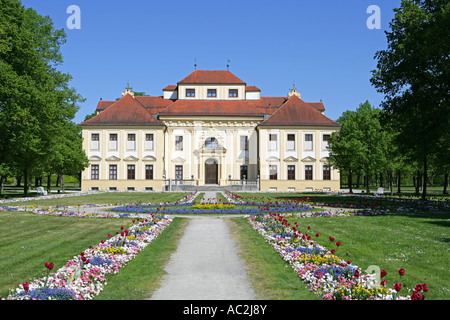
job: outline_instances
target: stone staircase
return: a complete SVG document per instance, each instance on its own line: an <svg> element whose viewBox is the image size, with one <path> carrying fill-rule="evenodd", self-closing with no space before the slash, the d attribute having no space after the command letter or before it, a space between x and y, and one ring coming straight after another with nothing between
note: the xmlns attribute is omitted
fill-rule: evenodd
<svg viewBox="0 0 450 320"><path fill-rule="evenodd" d="M211 191L216 191L218 192L227 190L232 191L259 191L256 185L232 185L228 186L210 185L197 186L185 185L174 185L176 186L172 186L172 191L182 191L193 192L200 191L198 192Z"/></svg>

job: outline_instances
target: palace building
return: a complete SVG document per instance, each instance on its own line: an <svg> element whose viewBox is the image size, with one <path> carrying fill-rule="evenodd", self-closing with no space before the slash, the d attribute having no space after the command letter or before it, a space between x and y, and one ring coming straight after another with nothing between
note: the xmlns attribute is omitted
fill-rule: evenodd
<svg viewBox="0 0 450 320"><path fill-rule="evenodd" d="M281 192L324 191L334 191L340 189L340 176L338 170L330 166L328 159L329 153L327 141L333 132L340 129L340 125L324 115L325 108L322 102L304 102L295 87L285 97L263 97L257 86L250 86L227 70L196 70L174 85L169 85L163 89L163 96L138 96L128 86L120 99L113 101L99 101L95 116L82 123L83 146L91 164L82 174L82 190L125 191L213 190L214 189L277 191Z"/></svg>

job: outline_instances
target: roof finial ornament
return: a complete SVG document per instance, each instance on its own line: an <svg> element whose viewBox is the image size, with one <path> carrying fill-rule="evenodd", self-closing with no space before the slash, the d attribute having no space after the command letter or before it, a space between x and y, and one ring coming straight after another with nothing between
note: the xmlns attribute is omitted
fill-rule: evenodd
<svg viewBox="0 0 450 320"><path fill-rule="evenodd" d="M301 98L301 95L297 90L295 86L295 81L294 79L293 88L289 89L292 90L288 93L288 97L290 98L294 95L295 95L299 98Z"/></svg>
<svg viewBox="0 0 450 320"><path fill-rule="evenodd" d="M194 70L198 69L197 68L197 64L196 59L195 57L194 66Z"/></svg>
<svg viewBox="0 0 450 320"><path fill-rule="evenodd" d="M231 60L228 58L227 63L227 70L229 70Z"/></svg>
<svg viewBox="0 0 450 320"><path fill-rule="evenodd" d="M133 93L132 88L129 83L128 81L126 88L125 87L125 92L122 92L122 97L126 95L127 94L131 94L129 95L134 96L134 91Z"/></svg>

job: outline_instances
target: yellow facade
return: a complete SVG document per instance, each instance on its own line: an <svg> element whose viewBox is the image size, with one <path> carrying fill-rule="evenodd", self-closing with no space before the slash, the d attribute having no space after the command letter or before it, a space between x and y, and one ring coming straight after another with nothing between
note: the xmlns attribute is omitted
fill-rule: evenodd
<svg viewBox="0 0 450 320"><path fill-rule="evenodd" d="M82 174L82 190L121 191L166 191L180 185L194 189L198 188L231 187L237 185L253 185L257 190L284 192L321 191L337 191L340 187L340 172L329 165L326 138L339 129L339 125L323 115L322 103L304 103L295 88L286 98L261 98L258 87L249 87L227 71L195 72L176 85L165 88L163 97L135 97L129 87L118 101L102 102L97 109L98 114L82 124L83 147L89 157L90 165ZM210 79L214 75L218 81L205 83L204 79ZM236 83L220 83L221 77ZM311 124L299 122L305 118L312 120ZM189 88L195 96L186 96ZM289 125L293 121L298 121L299 125ZM204 80L197 83L190 83L196 79Z"/></svg>
<svg viewBox="0 0 450 320"><path fill-rule="evenodd" d="M291 192L306 191L335 191L340 189L340 175L338 170L329 166L328 158L329 152L325 136L329 136L337 129L333 128L313 127L304 127L300 128L296 127L260 127L259 131L260 182L262 191L287 191ZM270 179L270 166L276 167L277 179ZM311 166L311 180L308 180L306 176L306 166ZM306 135L312 135L312 143L308 145L305 139ZM269 135L276 136L276 142L271 144ZM324 172L324 167L330 167L329 178ZM289 166L295 169L291 173L291 181L288 172ZM294 136L294 141L288 141L288 135Z"/></svg>
<svg viewBox="0 0 450 320"><path fill-rule="evenodd" d="M124 127L110 126L112 127L94 127L82 130L83 142L83 147L87 152L90 163L90 167L82 172L82 183L81 187L83 191L92 190L98 190L107 191L118 190L122 191L127 190L143 191L148 190L162 190L163 186L164 150L164 127L155 128L141 127L136 126ZM153 179L146 179L145 174L145 165L153 165ZM135 165L135 179L128 179L128 165ZM136 139L134 147L128 144L128 134L135 134ZM147 134L153 134L153 146L146 145L145 138ZM99 167L98 178L92 176L92 165L96 165ZM116 177L110 177L110 165L117 166ZM117 140L115 147L109 138L111 134L117 134ZM92 138L93 133L99 135L98 146L93 143Z"/></svg>

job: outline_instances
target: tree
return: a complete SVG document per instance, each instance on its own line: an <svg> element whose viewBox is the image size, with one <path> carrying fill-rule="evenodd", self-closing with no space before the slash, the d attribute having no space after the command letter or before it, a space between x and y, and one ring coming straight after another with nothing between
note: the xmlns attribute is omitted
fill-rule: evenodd
<svg viewBox="0 0 450 320"><path fill-rule="evenodd" d="M449 137L450 123L449 84L450 86L449 65L450 43L449 35L450 23L450 3L445 0L403 0L400 8L395 10L395 16L390 25L393 31L387 32L388 49L376 52L377 69L372 71L371 81L377 90L385 95L382 105L386 115L383 121L392 123L400 133L396 139L399 151L407 155L411 162L415 161L421 164L423 179L422 199L426 199L428 172L430 156L434 154L438 156L446 152L442 147L442 137Z"/></svg>
<svg viewBox="0 0 450 320"><path fill-rule="evenodd" d="M386 161L387 144L388 142L387 135L380 124L379 118L381 110L372 107L368 101L358 107L356 111L346 111L337 121L342 124L341 130L333 133L329 141L330 147L330 163L341 170L348 170L349 174L349 187L351 192L352 174L355 172L361 171L365 176L366 193L370 193L370 177L381 169L385 169Z"/></svg>
<svg viewBox="0 0 450 320"><path fill-rule="evenodd" d="M25 9L18 0L0 0L0 83L0 164L6 164L15 172L23 175L25 181L24 186L24 195L28 194L28 178L31 174L42 175L49 157L47 153L61 141L59 137L66 136L65 125L73 119L78 109L77 103L83 99L69 85L72 76L61 72L57 68L62 62L60 47L65 41L65 33L63 29L56 31L50 18L41 16L32 9Z"/></svg>

